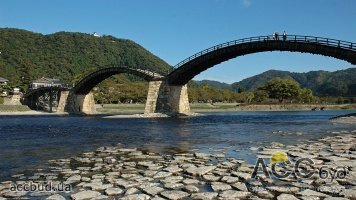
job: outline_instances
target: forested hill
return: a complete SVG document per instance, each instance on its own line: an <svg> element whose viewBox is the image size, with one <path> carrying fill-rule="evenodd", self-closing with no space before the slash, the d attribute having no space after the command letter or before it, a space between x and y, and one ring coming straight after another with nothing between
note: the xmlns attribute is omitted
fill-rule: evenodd
<svg viewBox="0 0 356 200"><path fill-rule="evenodd" d="M119 39L112 36L108 36L96 37L89 34L68 32L62 32L46 35L40 34L18 29L6 28L0 28L0 76L9 79L11 84L15 86L26 85L30 81L42 77L55 77L60 79L67 83L72 83L73 80L77 80L84 73L88 73L100 67L113 64L131 66L146 69L160 73L167 73L170 67L168 64L139 45L132 41L124 39Z"/></svg>
<svg viewBox="0 0 356 200"><path fill-rule="evenodd" d="M297 81L301 86L303 88L308 88L312 90L314 95L321 96L356 96L356 68L349 68L349 69L332 72L324 71L313 71L305 73L294 73L286 71L270 70L263 73L243 80L239 82L234 83L231 85L232 89L237 91L239 87L248 90L253 90L263 85L268 81L276 77L285 78Z"/></svg>

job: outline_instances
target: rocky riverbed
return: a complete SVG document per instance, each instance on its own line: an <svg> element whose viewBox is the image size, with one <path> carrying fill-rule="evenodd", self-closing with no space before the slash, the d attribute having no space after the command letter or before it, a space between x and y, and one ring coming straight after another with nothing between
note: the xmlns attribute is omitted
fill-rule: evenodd
<svg viewBox="0 0 356 200"><path fill-rule="evenodd" d="M14 175L12 180L0 182L0 199L45 199L54 200L73 199L77 200L90 199L157 199L272 199L285 200L302 199L307 200L322 199L329 200L356 199L356 131L342 131L332 136L298 145L288 146L278 143L272 143L267 146L253 149L256 153L256 159L261 158L266 162L268 174L263 173L261 169L257 170L257 176L252 178L255 165L236 158L228 158L221 152L214 154L195 152L183 153L170 155L144 151L134 148L124 148L120 146L102 147L93 152L89 152L67 159L49 160L50 169L39 169L32 173ZM276 170L279 174L283 174L289 170L293 171L295 165L302 158L311 160L314 162L300 165L299 171L315 172L312 176L305 178L293 172L287 177L277 178L271 172L271 166L268 161L275 152L285 152L288 156L289 162L279 165ZM35 191L14 191L14 186L22 186L27 185L39 188ZM53 191L39 191L40 185L51 186ZM58 185L72 187L68 191Z"/></svg>
<svg viewBox="0 0 356 200"><path fill-rule="evenodd" d="M353 114L344 115L336 117L331 119L332 122L343 123L351 123L356 124L356 113L351 113Z"/></svg>

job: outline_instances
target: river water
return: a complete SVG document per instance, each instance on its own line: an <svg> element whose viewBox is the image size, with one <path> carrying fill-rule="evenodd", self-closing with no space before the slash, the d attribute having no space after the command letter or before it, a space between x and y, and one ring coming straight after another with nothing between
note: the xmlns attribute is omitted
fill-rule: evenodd
<svg viewBox="0 0 356 200"><path fill-rule="evenodd" d="M82 152L92 151L99 147L119 144L125 147L136 147L163 153L169 153L195 151L220 153L224 151L227 155L246 160L251 163L255 162L255 153L249 148L263 146L273 141L291 145L333 134L333 132L356 130L356 125L331 123L328 119L335 116L349 113L353 111L327 111L313 112L233 112L207 113L203 116L182 118L130 119L109 119L98 116L85 117L79 116L0 116L0 181L6 180L12 175L23 172L28 169L46 167L48 159L68 158Z"/></svg>

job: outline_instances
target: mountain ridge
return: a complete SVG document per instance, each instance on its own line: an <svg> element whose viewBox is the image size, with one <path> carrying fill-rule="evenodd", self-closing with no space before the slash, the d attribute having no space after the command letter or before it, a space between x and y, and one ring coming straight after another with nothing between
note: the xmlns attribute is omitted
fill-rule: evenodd
<svg viewBox="0 0 356 200"><path fill-rule="evenodd" d="M42 77L55 77L60 79L67 83L72 83L79 79L81 75L108 65L125 65L150 70L159 73L165 73L172 68L170 65L138 44L130 40L117 38L109 35L98 37L86 33L70 32L58 32L46 35L25 30L12 28L0 28L0 76L5 77L15 86L20 86L24 87L32 80Z"/></svg>
<svg viewBox="0 0 356 200"><path fill-rule="evenodd" d="M356 68L347 68L349 69L338 70L333 72L322 70L313 71L305 72L293 72L278 70L269 70L262 73L242 80L231 84L215 81L206 80L196 81L197 86L205 84L222 89L229 89L234 91L238 91L239 89L243 88L243 90L252 91L264 85L268 81L274 78L278 77L293 80L299 83L302 88L308 88L312 90L314 95L323 96L352 96L356 95Z"/></svg>

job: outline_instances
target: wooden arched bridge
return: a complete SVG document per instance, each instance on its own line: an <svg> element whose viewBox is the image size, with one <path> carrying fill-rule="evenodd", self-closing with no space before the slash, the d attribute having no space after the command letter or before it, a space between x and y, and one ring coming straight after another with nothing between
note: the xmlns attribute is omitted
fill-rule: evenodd
<svg viewBox="0 0 356 200"><path fill-rule="evenodd" d="M58 107L57 111L66 111L72 113L85 113L90 114L95 113L94 100L90 91L99 83L113 75L123 73L131 74L140 77L149 82L149 89L146 104L145 113L164 113L168 114L189 113L190 111L187 88L186 84L198 74L220 63L236 57L254 53L272 51L284 51L317 54L327 56L346 61L354 65L356 64L356 43L326 38L310 36L289 35L284 37L262 36L246 38L232 41L213 46L197 53L191 56L174 66L173 71L164 77L159 74L138 68L130 67L112 66L98 70L88 75L81 80L69 91L61 90L61 93ZM25 97L27 104L31 104L29 97L35 96L29 92Z"/></svg>
<svg viewBox="0 0 356 200"><path fill-rule="evenodd" d="M88 75L78 82L73 89L75 94L88 94L92 89L94 87L101 82L110 77L114 75L123 73L130 74L137 76L149 82L157 78L161 78L162 77L160 74L156 73L146 70L124 66L111 66L106 68L100 69Z"/></svg>
<svg viewBox="0 0 356 200"><path fill-rule="evenodd" d="M185 59L173 67L176 69L167 77L172 85L184 85L195 76L203 71L220 63L236 57L254 53L272 51L284 51L306 53L317 54L327 56L346 61L354 65L356 64L356 43L349 42L345 41L319 37L309 36L289 35L284 38L281 36L277 38L273 38L272 36L260 36L247 38L231 41L216 45L201 51Z"/></svg>

